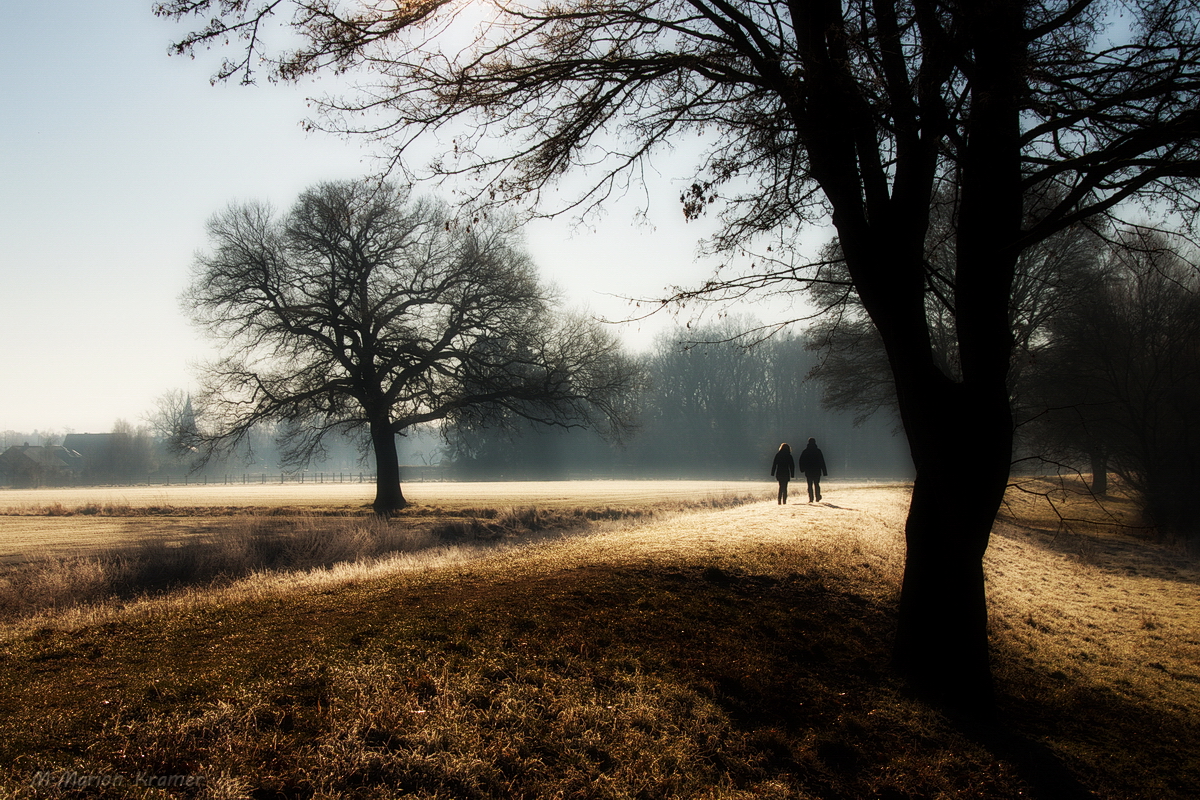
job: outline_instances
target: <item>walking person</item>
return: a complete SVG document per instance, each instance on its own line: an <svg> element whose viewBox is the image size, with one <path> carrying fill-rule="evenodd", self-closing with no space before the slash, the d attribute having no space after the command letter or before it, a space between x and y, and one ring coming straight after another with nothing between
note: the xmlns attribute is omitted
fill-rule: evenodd
<svg viewBox="0 0 1200 800"><path fill-rule="evenodd" d="M820 502L821 498L820 478L828 475L822 451L817 447L815 438L809 438L806 448L802 451L798 459L799 470L804 474L807 480L809 502Z"/></svg>
<svg viewBox="0 0 1200 800"><path fill-rule="evenodd" d="M777 500L777 504L786 504L788 495L788 483L795 473L795 464L790 447L787 443L782 443L773 460L771 471L771 475L776 477L779 484Z"/></svg>

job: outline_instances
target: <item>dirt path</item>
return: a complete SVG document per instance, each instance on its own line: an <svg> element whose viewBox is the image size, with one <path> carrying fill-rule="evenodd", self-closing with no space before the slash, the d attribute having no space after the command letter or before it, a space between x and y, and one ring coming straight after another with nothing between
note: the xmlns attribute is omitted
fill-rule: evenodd
<svg viewBox="0 0 1200 800"><path fill-rule="evenodd" d="M898 587L903 564L903 523L908 503L909 487L900 485L841 486L822 503L777 505L772 499L715 511L685 512L631 525L618 525L610 532L597 532L529 550L517 548L510 555L487 559L474 568L499 580L512 580L518 573L526 580L582 565L626 569L651 568L684 563L763 575L780 575L838 562L874 574L875 591L891 592ZM886 577L883 585L877 583L880 572Z"/></svg>
<svg viewBox="0 0 1200 800"><path fill-rule="evenodd" d="M622 542L642 543L646 549L692 547L717 550L729 548L741 550L747 546L792 543L800 539L816 543L826 541L831 546L842 546L849 542L875 542L872 546L890 549L892 541L900 532L907 506L908 487L898 486L846 486L820 504L792 503L781 505L771 502L754 503L707 514L691 514L647 525L622 537Z"/></svg>

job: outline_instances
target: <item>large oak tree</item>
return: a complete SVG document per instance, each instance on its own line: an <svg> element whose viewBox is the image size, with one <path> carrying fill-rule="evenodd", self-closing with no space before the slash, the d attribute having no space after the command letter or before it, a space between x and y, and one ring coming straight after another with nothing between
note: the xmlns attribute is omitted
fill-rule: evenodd
<svg viewBox="0 0 1200 800"><path fill-rule="evenodd" d="M600 203L660 148L691 140L712 145L697 165L688 213L715 202L729 223L722 244L747 247L759 233L833 222L855 290L884 344L917 474L906 528L907 554L895 654L897 665L919 690L963 707L988 708L991 691L982 560L1007 481L1013 433L1008 391L1014 266L1022 251L1072 225L1141 197L1191 210L1197 175L1199 25L1194 0L609 0L470 4L445 0L380 4L345 0L171 0L157 6L163 16L197 15L206 23L178 44L181 51L230 40L243 44L219 76L248 78L259 67L285 78L360 67L378 78L359 95L329 102L331 124L377 136L399 153L432 133L446 136L441 172L475 172L494 196L550 199L543 191L567 172L581 173L591 187L579 204ZM953 304L960 375L947 375L932 348L924 298L931 285L924 250L932 200L949 195L955 223ZM750 276L762 282L807 280L797 263L764 263ZM1023 215L1024 194L1051 184L1058 199L1030 220ZM269 19L290 12L286 45L271 51Z"/></svg>
<svg viewBox="0 0 1200 800"><path fill-rule="evenodd" d="M205 367L200 405L204 425L197 433L209 452L238 445L260 422L282 422L285 461L306 464L330 432L367 433L377 468L376 514L386 515L404 506L395 437L417 424L467 417L480 424L501 424L513 417L559 426L624 424L623 398L636 381L636 371L613 337L596 323L560 312L511 232L482 218L461 226L437 203L412 199L407 188L367 181L326 183L302 193L290 213L278 215L260 203L232 206L209 221L210 251L198 255L193 282L183 300L193 319L224 345L224 358Z"/></svg>

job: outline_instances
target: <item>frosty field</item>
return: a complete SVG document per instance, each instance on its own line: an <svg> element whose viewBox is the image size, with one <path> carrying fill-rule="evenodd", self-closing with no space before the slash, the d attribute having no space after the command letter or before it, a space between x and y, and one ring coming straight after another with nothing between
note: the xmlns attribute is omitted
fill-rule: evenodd
<svg viewBox="0 0 1200 800"><path fill-rule="evenodd" d="M0 514L32 513L56 505L69 509L91 504L105 506L205 508L217 506L336 508L356 510L369 506L374 495L374 483L215 484L205 485L85 487L0 490ZM478 482L415 482L402 485L406 497L412 504L433 504L445 506L523 504L554 505L588 503L612 503L629 504L722 493L773 489L774 482L718 481L696 481L599 480L585 481Z"/></svg>
<svg viewBox="0 0 1200 800"><path fill-rule="evenodd" d="M239 523L239 519L251 515L294 516L359 515L369 513L375 485L368 483L309 483L280 484L81 487L0 491L0 563L21 560L31 555L87 554L101 549L153 538L175 541L195 533L212 533ZM414 513L423 515L458 514L465 510L533 506L544 509L624 507L643 508L733 494L768 491L774 484L731 481L624 481L456 482L411 483L403 486Z"/></svg>

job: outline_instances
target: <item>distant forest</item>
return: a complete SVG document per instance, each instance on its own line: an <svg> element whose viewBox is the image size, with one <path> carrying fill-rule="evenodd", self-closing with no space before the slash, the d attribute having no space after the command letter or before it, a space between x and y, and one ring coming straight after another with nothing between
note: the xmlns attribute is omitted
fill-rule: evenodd
<svg viewBox="0 0 1200 800"><path fill-rule="evenodd" d="M910 479L912 468L897 421L885 410L856 425L854 415L823 408L824 385L808 376L820 356L808 350L802 337L783 335L748 348L731 338L737 329L730 323L662 336L644 359L646 382L638 397L630 397L635 425L622 442L608 441L590 430L553 428L520 421L483 428L420 429L398 440L403 481L426 479L498 480L618 478L769 479L771 460L781 441L799 449L812 436L824 450L832 478ZM174 455L166 445L166 421L150 415L141 427L120 420L109 437L111 444L99 458L93 452L84 474L70 481L96 484L177 481L235 475L276 476L295 471L283 465L273 429L264 426L234 457L191 473L187 456ZM369 452L364 461L358 442L350 437L329 437L322 454L303 468L306 473L373 473ZM5 431L5 445L63 443L63 436Z"/></svg>
<svg viewBox="0 0 1200 800"><path fill-rule="evenodd" d="M912 466L897 420L885 410L856 425L854 415L823 407L824 384L808 376L820 357L798 336L781 336L747 347L733 338L740 327L729 323L660 338L654 350L644 357L647 383L636 410L637 427L623 443L606 442L593 432L519 426L513 431L495 429L447 431L445 455L459 477L532 479L615 477L769 479L771 460L782 441L799 450L811 436L824 451L832 478L911 478Z"/></svg>

